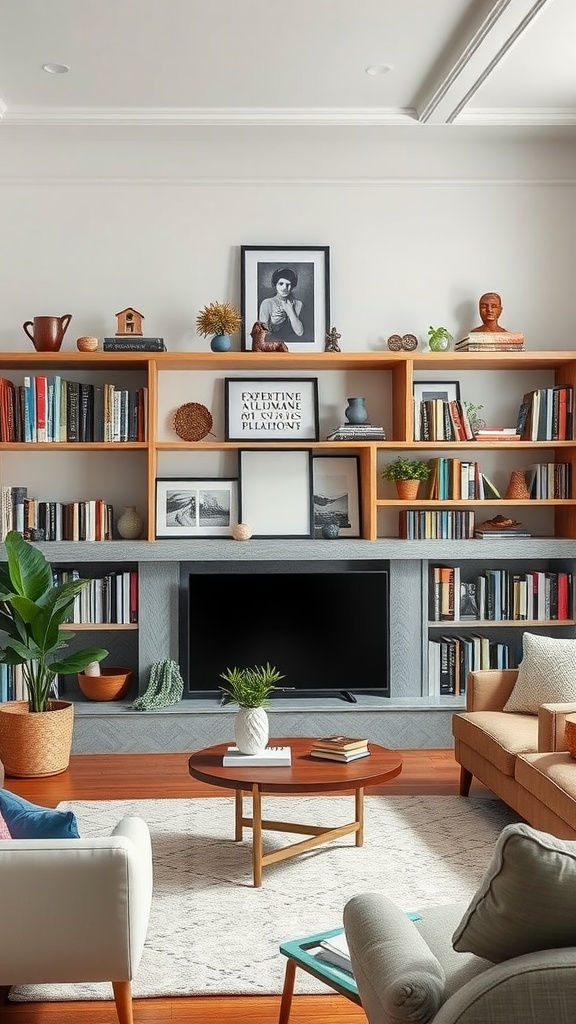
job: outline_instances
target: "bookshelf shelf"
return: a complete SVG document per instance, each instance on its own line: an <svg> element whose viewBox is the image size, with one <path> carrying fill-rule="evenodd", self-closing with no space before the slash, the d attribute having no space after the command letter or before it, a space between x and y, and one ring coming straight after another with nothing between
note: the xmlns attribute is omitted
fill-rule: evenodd
<svg viewBox="0 0 576 1024"><path fill-rule="evenodd" d="M438 629L446 632L447 629L452 630L487 628L534 628L559 628L576 625L576 619L571 618L563 620L540 620L536 619L526 620L494 620L478 619L474 620L468 619L439 621L429 620L427 624L429 629Z"/></svg>

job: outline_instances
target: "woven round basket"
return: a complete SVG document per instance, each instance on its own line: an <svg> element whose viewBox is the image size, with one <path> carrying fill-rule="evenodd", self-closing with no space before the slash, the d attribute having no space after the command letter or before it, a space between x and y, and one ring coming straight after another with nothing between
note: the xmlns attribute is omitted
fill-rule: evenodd
<svg viewBox="0 0 576 1024"><path fill-rule="evenodd" d="M51 700L49 712L29 713L27 701L13 701L0 704L0 759L4 765L6 775L13 777L32 778L56 775L66 770L69 764L74 717L74 705L68 701Z"/></svg>
<svg viewBox="0 0 576 1024"><path fill-rule="evenodd" d="M198 441L205 437L211 430L213 423L213 418L207 407L198 403L190 402L179 407L174 416L173 427L178 436L186 441Z"/></svg>
<svg viewBox="0 0 576 1024"><path fill-rule="evenodd" d="M567 715L565 721L565 738L568 750L573 757L576 758L576 715L572 714L573 715Z"/></svg>

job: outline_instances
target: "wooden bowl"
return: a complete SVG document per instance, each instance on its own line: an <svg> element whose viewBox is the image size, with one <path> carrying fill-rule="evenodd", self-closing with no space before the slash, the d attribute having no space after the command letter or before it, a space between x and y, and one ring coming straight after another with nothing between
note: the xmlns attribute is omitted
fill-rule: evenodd
<svg viewBox="0 0 576 1024"><path fill-rule="evenodd" d="M112 701L121 699L127 694L130 688L132 677L132 671L124 668L110 666L112 667L102 667L100 676L89 676L78 672L78 683L81 691L87 699L95 701Z"/></svg>
<svg viewBox="0 0 576 1024"><path fill-rule="evenodd" d="M76 345L78 350L82 352L92 352L98 350L98 340L96 337L88 336L84 336L77 339Z"/></svg>

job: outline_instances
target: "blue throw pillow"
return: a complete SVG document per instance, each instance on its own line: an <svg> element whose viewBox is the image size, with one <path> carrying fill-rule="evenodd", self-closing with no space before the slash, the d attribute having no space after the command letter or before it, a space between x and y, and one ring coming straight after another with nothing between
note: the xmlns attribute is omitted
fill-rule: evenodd
<svg viewBox="0 0 576 1024"><path fill-rule="evenodd" d="M62 811L38 806L7 790L0 788L0 812L6 823L13 839L59 839L80 838L76 817L72 811Z"/></svg>

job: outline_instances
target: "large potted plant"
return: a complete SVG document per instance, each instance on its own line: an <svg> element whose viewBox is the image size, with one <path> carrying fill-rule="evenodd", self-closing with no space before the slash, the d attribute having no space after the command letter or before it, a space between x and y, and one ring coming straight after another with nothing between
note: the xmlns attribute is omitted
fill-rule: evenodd
<svg viewBox="0 0 576 1024"><path fill-rule="evenodd" d="M265 709L269 703L269 695L283 677L276 668L268 664L247 668L228 668L219 676L226 682L221 688L223 692L223 704L236 703L239 708L234 727L234 734L237 747L244 754L257 754L266 748L269 732L268 717Z"/></svg>
<svg viewBox="0 0 576 1024"><path fill-rule="evenodd" d="M428 464L419 460L412 460L399 456L393 462L384 467L381 474L384 479L395 482L398 495L402 500L412 500L416 498L418 492L419 482L428 480L431 470Z"/></svg>
<svg viewBox="0 0 576 1024"><path fill-rule="evenodd" d="M71 611L75 596L90 582L86 578L55 585L51 567L41 551L23 539L17 531L10 531L4 539L8 565L0 565L0 661L13 666L20 665L28 699L0 703L0 758L8 775L19 777L41 777L60 773L68 767L73 729L73 703L57 699L54 693L55 675L82 672L89 663L101 661L109 652L101 648L86 648L61 657L75 633L60 629Z"/></svg>

